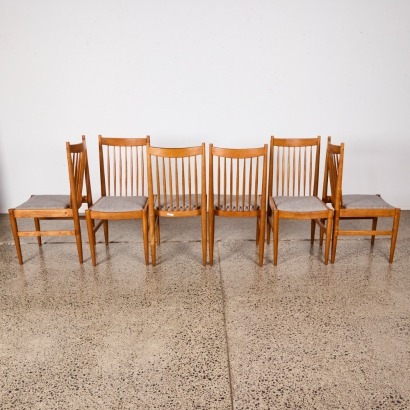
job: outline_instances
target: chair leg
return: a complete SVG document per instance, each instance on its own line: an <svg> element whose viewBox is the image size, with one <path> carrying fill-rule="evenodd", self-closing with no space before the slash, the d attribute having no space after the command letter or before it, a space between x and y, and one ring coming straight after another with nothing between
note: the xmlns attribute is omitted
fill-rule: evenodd
<svg viewBox="0 0 410 410"><path fill-rule="evenodd" d="M152 266L156 266L156 233L157 229L156 224L156 217L154 213L153 213L149 215L149 226L150 240L151 256L151 260Z"/></svg>
<svg viewBox="0 0 410 410"><path fill-rule="evenodd" d="M158 215L156 218L155 233L156 231L156 244L159 245L160 245L160 218Z"/></svg>
<svg viewBox="0 0 410 410"><path fill-rule="evenodd" d="M273 254L274 266L278 265L277 264L278 254L278 246L279 232L278 234L279 226L279 217L278 212L274 211L273 216Z"/></svg>
<svg viewBox="0 0 410 410"><path fill-rule="evenodd" d="M9 212L10 222L15 243L18 260L20 265L24 264L23 263L22 254L21 249L20 238L18 235L18 227L16 219L14 213L14 209L10 209Z"/></svg>
<svg viewBox="0 0 410 410"><path fill-rule="evenodd" d="M209 213L209 225L208 223L209 229L209 258L210 264L212 267L213 263L214 243L215 220L215 216L212 210Z"/></svg>
<svg viewBox="0 0 410 410"><path fill-rule="evenodd" d="M256 246L260 245L259 244L260 230L260 218L261 217L257 216L256 221Z"/></svg>
<svg viewBox="0 0 410 410"><path fill-rule="evenodd" d="M266 218L266 240L267 244L270 244L270 237L272 226L271 228L272 218L272 212L270 207L268 203L268 206Z"/></svg>
<svg viewBox="0 0 410 410"><path fill-rule="evenodd" d="M334 215L333 221L332 236L332 240L331 259L331 263L333 263L335 262L336 250L338 237L339 225L339 215Z"/></svg>
<svg viewBox="0 0 410 410"><path fill-rule="evenodd" d="M311 245L315 244L314 243L315 233L316 224L315 220L311 220Z"/></svg>
<svg viewBox="0 0 410 410"><path fill-rule="evenodd" d="M202 245L202 261L204 266L206 266L207 262L207 213L205 209L204 209L201 214L201 225Z"/></svg>
<svg viewBox="0 0 410 410"><path fill-rule="evenodd" d="M320 228L319 233L320 237L319 235L319 242L321 248L323 245L324 233L324 229ZM326 221L325 219L321 219L320 221L323 225L324 223L325 225ZM327 227L329 225L326 225L326 229Z"/></svg>
<svg viewBox="0 0 410 410"><path fill-rule="evenodd" d="M96 266L96 253L95 249L96 243L94 227L94 222L91 217L90 212L91 211L87 210L85 212L87 227L89 242L90 246L91 260L93 266Z"/></svg>
<svg viewBox="0 0 410 410"><path fill-rule="evenodd" d="M41 230L40 225L40 223L39 218L34 218L34 222L36 231L40 231ZM37 237L38 245L41 246L42 246L42 242L41 235L38 235Z"/></svg>
<svg viewBox="0 0 410 410"><path fill-rule="evenodd" d="M264 213L259 219L260 223L259 232L259 266L263 266L264 258L264 254L265 234L265 227L266 217Z"/></svg>
<svg viewBox="0 0 410 410"><path fill-rule="evenodd" d="M144 252L145 264L148 265L149 263L149 254L148 235L148 212L144 212L143 214L142 223L142 229L144 248Z"/></svg>
<svg viewBox="0 0 410 410"><path fill-rule="evenodd" d="M75 236L77 246L77 250L80 264L84 263L83 262L83 255L82 244L81 231L80 222L78 214L73 215L74 226Z"/></svg>
<svg viewBox="0 0 410 410"><path fill-rule="evenodd" d="M326 226L326 236L325 249L324 264L326 265L328 264L329 256L329 252L331 243L332 225L333 215L334 214L330 213L327 219ZM321 228L321 239L322 237L321 242L323 242L323 231Z"/></svg>
<svg viewBox="0 0 410 410"><path fill-rule="evenodd" d="M372 220L372 229L373 231L377 229L377 225L378 219L379 218L375 217ZM373 246L375 241L375 235L372 235L371 238L371 246Z"/></svg>
<svg viewBox="0 0 410 410"><path fill-rule="evenodd" d="M104 233L105 243L107 247L109 243L109 233L108 220L104 220L103 223L103 224Z"/></svg>
<svg viewBox="0 0 410 410"><path fill-rule="evenodd" d="M395 215L393 221L393 228L391 240L390 252L389 263L392 263L394 255L397 237L399 224L400 217L400 213L401 213L400 209L396 209Z"/></svg>

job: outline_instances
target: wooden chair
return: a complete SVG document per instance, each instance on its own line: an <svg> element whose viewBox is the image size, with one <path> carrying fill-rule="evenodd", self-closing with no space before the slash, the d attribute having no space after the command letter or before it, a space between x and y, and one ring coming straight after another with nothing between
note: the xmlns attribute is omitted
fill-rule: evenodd
<svg viewBox="0 0 410 410"><path fill-rule="evenodd" d="M70 235L75 236L76 240L79 262L83 263L82 241L78 210L84 202L90 207L92 203L90 181L88 168L86 142L83 135L81 143L75 144L66 143L66 149L70 189L70 195L32 195L27 201L15 208L9 209L9 216L18 258L19 263L23 265L20 237L37 237L38 245L42 247L42 236L66 236ZM64 219L72 219L74 226L74 230L42 230L40 226L40 220L62 220ZM34 222L35 230L20 230L17 221L20 218L33 218ZM86 182L86 193L83 197L83 191L84 179Z"/></svg>
<svg viewBox="0 0 410 410"><path fill-rule="evenodd" d="M178 148L165 148L148 146L148 176L149 198L150 240L152 265L156 266L156 246L160 244L160 234L159 217L188 217L201 216L202 252L202 263L206 266L207 228L207 214L205 146L203 142L201 146Z"/></svg>
<svg viewBox="0 0 410 410"><path fill-rule="evenodd" d="M371 235L371 246L374 246L375 236L378 235L391 236L389 263L393 262L395 248L399 224L401 210L392 206L386 202L378 195L365 195L361 194L345 195L342 192L342 185L344 158L344 144L337 145L331 144L331 137L328 137L328 142L325 169L323 191L323 201L327 203L331 203L334 209L333 234L332 240L331 263L335 261L337 243L339 235L356 236ZM343 219L368 219L372 220L372 229L341 229L339 221ZM377 230L378 217L388 218L392 218L392 229Z"/></svg>
<svg viewBox="0 0 410 410"><path fill-rule="evenodd" d="M144 248L145 264L149 264L148 249L148 198L146 194L146 147L150 137L140 138L113 138L98 136L99 147L100 176L101 186L101 197L85 212L90 246L92 265L96 266L96 233L103 224L105 243L107 247L109 242L109 236L108 221L141 219ZM96 225L94 220L101 221Z"/></svg>
<svg viewBox="0 0 410 410"><path fill-rule="evenodd" d="M214 238L215 216L243 218L255 217L257 222L256 229L256 244L259 248L259 266L263 266L264 252L264 241L266 210L266 187L267 165L268 148L267 144L259 148L239 149L215 147L210 143L209 152L209 203L208 207L209 215L209 242L210 264L213 265Z"/></svg>
<svg viewBox="0 0 410 410"><path fill-rule="evenodd" d="M311 220L311 246L314 242L316 224L321 229L320 242L322 246L323 234L326 234L324 263L328 264L333 212L318 196L318 187L320 152L320 137L312 138L276 138L272 135L270 146L270 158L268 192L267 227L267 242L270 243L270 232L273 231L273 264L277 266L279 235L279 220L284 219Z"/></svg>

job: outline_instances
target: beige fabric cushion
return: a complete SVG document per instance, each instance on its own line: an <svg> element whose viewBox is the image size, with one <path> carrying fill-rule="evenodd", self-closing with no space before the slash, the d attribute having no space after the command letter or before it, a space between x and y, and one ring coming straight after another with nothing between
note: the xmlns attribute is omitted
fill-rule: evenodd
<svg viewBox="0 0 410 410"><path fill-rule="evenodd" d="M94 211L103 212L123 212L138 211L143 209L147 201L147 196L103 196L90 208Z"/></svg>
<svg viewBox="0 0 410 410"><path fill-rule="evenodd" d="M327 209L326 205L318 198L313 196L302 196L298 197L288 196L277 196L273 198L277 208L281 211L294 212L309 212L322 211Z"/></svg>
<svg viewBox="0 0 410 410"><path fill-rule="evenodd" d="M176 196L173 196L171 202L171 196L167 195L166 199L162 196L159 198L160 202L158 205L158 196L156 200L155 207L157 210L176 211L183 211L196 210L201 208L201 195L198 195L198 204L196 203L196 199L195 195L185 195L185 201L183 196L181 195L178 196L178 202ZM191 199L191 204L189 203Z"/></svg>
<svg viewBox="0 0 410 410"><path fill-rule="evenodd" d="M65 209L70 208L70 195L33 195L25 202L17 207L16 209L26 210L35 209Z"/></svg>
<svg viewBox="0 0 410 410"><path fill-rule="evenodd" d="M216 194L214 197L214 207L216 210L235 211L250 211L259 210L261 205L260 200L260 195L257 196L257 202L255 205L255 197L251 196L249 200L249 195L245 195L245 199L242 195L238 195L238 201L236 195L226 195L226 199L222 194L219 199L219 204L218 201L218 197ZM224 205L226 201L226 206ZM230 205L232 201L232 206Z"/></svg>
<svg viewBox="0 0 410 410"><path fill-rule="evenodd" d="M368 195L355 194L351 195L343 195L342 200L343 208L348 209L393 209L394 207L389 204L377 195Z"/></svg>

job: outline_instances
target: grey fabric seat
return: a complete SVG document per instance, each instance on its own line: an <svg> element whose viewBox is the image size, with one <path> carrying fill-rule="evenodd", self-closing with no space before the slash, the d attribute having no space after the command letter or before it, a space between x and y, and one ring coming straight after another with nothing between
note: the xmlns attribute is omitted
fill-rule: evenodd
<svg viewBox="0 0 410 410"><path fill-rule="evenodd" d="M65 209L70 208L70 195L33 195L25 202L17 207L15 208L20 210L39 209Z"/></svg>
<svg viewBox="0 0 410 410"><path fill-rule="evenodd" d="M227 195L226 200L222 195L219 199L219 204L218 199L216 195L214 197L214 206L216 210L231 211L251 211L260 210L261 204L261 196L259 195L256 197L257 201L255 205L255 197L252 196L249 201L249 195L245 195L245 197L241 195L235 196L237 195L232 195L232 197Z"/></svg>
<svg viewBox="0 0 410 410"><path fill-rule="evenodd" d="M127 212L138 211L142 210L145 206L147 202L148 198L145 196L102 196L91 208L92 211L103 212Z"/></svg>
<svg viewBox="0 0 410 410"><path fill-rule="evenodd" d="M394 207L383 200L380 196L376 195L349 194L351 195L342 195L342 207L345 209L394 209Z"/></svg>
<svg viewBox="0 0 410 410"><path fill-rule="evenodd" d="M325 211L327 208L325 204L317 197L311 196L301 196L297 197L287 196L277 196L272 198L273 199L279 211L292 212L306 212Z"/></svg>
<svg viewBox="0 0 410 410"><path fill-rule="evenodd" d="M198 204L196 201L195 195L191 195L191 199L188 194L184 196L180 195L177 197L173 196L171 201L171 196L167 196L165 201L164 197L160 197L160 203L158 203L158 197L156 198L155 207L156 210L179 211L184 211L197 210L201 209L201 197L202 196L198 195Z"/></svg>

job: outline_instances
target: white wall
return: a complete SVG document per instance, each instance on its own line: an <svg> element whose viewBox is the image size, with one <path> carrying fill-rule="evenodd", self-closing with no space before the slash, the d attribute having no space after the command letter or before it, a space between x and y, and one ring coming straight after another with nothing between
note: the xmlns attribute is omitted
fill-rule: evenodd
<svg viewBox="0 0 410 410"><path fill-rule="evenodd" d="M410 210L410 138L410 0L313 0L248 0L172 0L69 0L0 0L0 213L20 203L31 194L68 192L65 150L65 141L80 141L81 134L87 134L94 197L99 195L97 152L97 134L129 137L150 134L153 145L195 145L203 141L222 146L258 146L268 142L271 134L286 137L322 135L324 150L327 135L333 135L333 142L346 142L344 192L380 193L395 205Z"/></svg>

